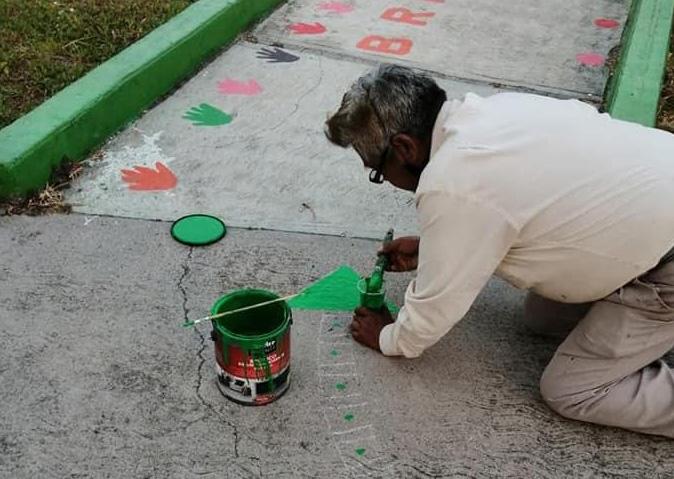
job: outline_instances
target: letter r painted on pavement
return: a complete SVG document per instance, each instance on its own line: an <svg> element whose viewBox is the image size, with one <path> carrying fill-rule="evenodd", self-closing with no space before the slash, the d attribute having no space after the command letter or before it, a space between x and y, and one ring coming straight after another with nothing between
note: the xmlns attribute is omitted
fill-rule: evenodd
<svg viewBox="0 0 674 479"><path fill-rule="evenodd" d="M386 20L420 26L427 26L427 21L423 19L434 17L436 13L430 12L413 12L413 11L403 7L394 7L386 10L381 16L381 18Z"/></svg>

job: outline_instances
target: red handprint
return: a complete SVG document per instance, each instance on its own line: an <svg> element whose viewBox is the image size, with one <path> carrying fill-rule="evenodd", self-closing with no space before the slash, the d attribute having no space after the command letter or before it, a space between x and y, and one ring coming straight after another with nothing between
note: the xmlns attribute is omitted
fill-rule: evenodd
<svg viewBox="0 0 674 479"><path fill-rule="evenodd" d="M157 162L154 169L142 166L137 166L132 169L121 169L122 179L127 184L130 190L139 191L150 191L169 190L174 188L177 184L177 176L161 162Z"/></svg>
<svg viewBox="0 0 674 479"><path fill-rule="evenodd" d="M318 8L321 10L327 11L338 14L348 13L354 10L354 6L338 1L327 1L320 4Z"/></svg>
<svg viewBox="0 0 674 479"><path fill-rule="evenodd" d="M262 88L256 80L252 79L247 82L230 79L226 79L218 83L218 88L221 93L231 95L244 95L251 96L256 95L262 92Z"/></svg>
<svg viewBox="0 0 674 479"><path fill-rule="evenodd" d="M317 22L312 24L306 23L297 23L290 25L290 29L293 33L298 34L319 34L323 33L327 31L326 27L320 23Z"/></svg>

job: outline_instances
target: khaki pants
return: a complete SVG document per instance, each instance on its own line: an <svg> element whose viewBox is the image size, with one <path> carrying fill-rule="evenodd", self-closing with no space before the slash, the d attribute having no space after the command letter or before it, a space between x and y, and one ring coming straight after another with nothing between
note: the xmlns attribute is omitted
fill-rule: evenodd
<svg viewBox="0 0 674 479"><path fill-rule="evenodd" d="M525 321L536 332L560 336L571 331L557 350L544 372L540 384L542 397L551 408L563 416L573 419L674 438L674 372L661 358L674 348L674 261L667 261L601 300L590 304L572 305L555 302L530 293L525 304Z"/></svg>

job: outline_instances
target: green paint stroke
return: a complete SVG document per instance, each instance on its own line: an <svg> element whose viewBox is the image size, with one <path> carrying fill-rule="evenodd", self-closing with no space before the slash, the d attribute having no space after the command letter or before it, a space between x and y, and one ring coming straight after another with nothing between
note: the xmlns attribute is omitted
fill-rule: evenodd
<svg viewBox="0 0 674 479"><path fill-rule="evenodd" d="M347 413L344 417L345 420L349 422L350 422L356 417L351 413Z"/></svg>
<svg viewBox="0 0 674 479"><path fill-rule="evenodd" d="M337 269L304 289L301 295L289 301L290 307L296 309L330 311L351 311L360 306L360 294L357 287L358 282L361 278L357 272L348 266L342 265ZM397 313L399 310L396 305L388 301L387 305L392 313Z"/></svg>
<svg viewBox="0 0 674 479"><path fill-rule="evenodd" d="M346 384L342 383L337 383L335 386L335 388L339 391L344 391L346 388L347 387Z"/></svg>
<svg viewBox="0 0 674 479"><path fill-rule="evenodd" d="M366 451L365 448L356 448L355 451L357 455L361 456L365 455Z"/></svg>
<svg viewBox="0 0 674 479"><path fill-rule="evenodd" d="M182 118L191 121L196 126L219 126L228 124L232 122L233 118L232 116L217 108L205 103L204 103L196 107L191 108Z"/></svg>

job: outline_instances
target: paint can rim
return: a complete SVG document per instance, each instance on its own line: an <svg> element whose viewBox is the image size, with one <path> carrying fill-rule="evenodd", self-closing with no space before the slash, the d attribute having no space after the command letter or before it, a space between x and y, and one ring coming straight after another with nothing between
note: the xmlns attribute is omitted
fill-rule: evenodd
<svg viewBox="0 0 674 479"><path fill-rule="evenodd" d="M216 319L211 321L214 329L220 334L237 342L243 345L248 345L267 341L278 336L290 327L292 319L291 309L286 301L282 301L278 303L283 309L284 315L283 320L279 326L267 333L256 335L243 335L235 333L227 328ZM216 301L211 310L211 314L214 315L225 311L220 311L220 308L223 303L237 296L253 293L261 294L267 296L269 300L278 299L280 296L268 290L257 288L246 288L233 291L222 296Z"/></svg>

